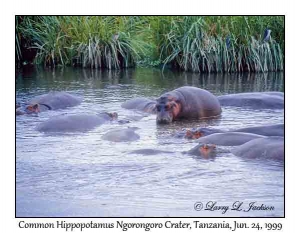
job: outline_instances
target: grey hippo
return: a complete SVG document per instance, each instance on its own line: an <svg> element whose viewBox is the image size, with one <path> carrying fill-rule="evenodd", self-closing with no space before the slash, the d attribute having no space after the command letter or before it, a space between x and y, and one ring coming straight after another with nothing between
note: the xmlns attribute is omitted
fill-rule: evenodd
<svg viewBox="0 0 300 233"><path fill-rule="evenodd" d="M196 142L202 143L206 143L224 146L236 146L241 145L245 143L254 139L261 138L265 138L265 136L255 134L239 132L227 132L225 133L217 133L202 137L196 140Z"/></svg>
<svg viewBox="0 0 300 233"><path fill-rule="evenodd" d="M151 99L142 97L138 97L127 101L120 106L126 109L137 109L135 110L143 111L149 113L155 113L156 111L156 101Z"/></svg>
<svg viewBox="0 0 300 233"><path fill-rule="evenodd" d="M244 158L256 159L254 158L270 159L280 161L284 161L284 138L282 137L269 137L265 138L260 138L252 140L238 147L233 149L232 152L235 155Z"/></svg>
<svg viewBox="0 0 300 233"><path fill-rule="evenodd" d="M103 135L102 138L104 140L115 142L126 142L135 141L141 138L140 137L135 131L140 128L136 127L127 127L129 128L112 130Z"/></svg>
<svg viewBox="0 0 300 233"><path fill-rule="evenodd" d="M238 132L251 133L266 136L279 136L283 137L284 135L284 124L275 124L273 125L269 125L252 127L248 127L237 129L227 131L219 129L202 127L183 130L175 133L175 137L181 138L183 137L189 139L198 139L198 138L207 136L211 134L218 133L234 132Z"/></svg>
<svg viewBox="0 0 300 233"><path fill-rule="evenodd" d="M218 96L218 99L222 107L223 106L230 106L243 107L259 109L280 109L284 108L284 93L280 92L252 92L250 93L246 93L230 94L226 95Z"/></svg>
<svg viewBox="0 0 300 233"><path fill-rule="evenodd" d="M219 148L213 144L209 144L201 143L194 147L190 150L183 153L199 156L203 158L208 158L215 157L217 153L226 152L230 152L236 156L243 158L252 159L264 159L273 160L277 161L284 162L284 137L264 137L262 138L257 138L249 141L230 150L232 151Z"/></svg>
<svg viewBox="0 0 300 233"><path fill-rule="evenodd" d="M213 94L208 91L199 88L188 86L184 86L169 92L165 93L158 98L156 105L157 117L156 119L157 123L171 123L172 121L184 118L187 119L195 119L208 118L220 116L221 112L222 112L220 104L217 98Z"/></svg>
<svg viewBox="0 0 300 233"><path fill-rule="evenodd" d="M26 103L26 106L17 108L16 111L16 115L21 115L25 114L38 113L44 111L50 110L63 109L68 107L72 107L78 105L83 101L80 97L70 94L66 92L60 92L52 91L47 94L40 95L35 97Z"/></svg>
<svg viewBox="0 0 300 233"><path fill-rule="evenodd" d="M222 112L220 104L217 98L213 94L208 91L199 88L188 86L184 86L163 94L156 101L156 102L147 98L136 98L125 102L122 107L129 109L135 109L144 111L152 113L156 113L157 117L156 119L157 123L170 123L176 120L185 118L186 119L193 119L210 118L220 116L221 112Z"/></svg>
<svg viewBox="0 0 300 233"><path fill-rule="evenodd" d="M128 154L134 154L149 155L165 154L169 154L174 152L160 150L154 149L139 149L137 150L132 151Z"/></svg>
<svg viewBox="0 0 300 233"><path fill-rule="evenodd" d="M118 119L117 118L117 113L108 113L104 112L96 115L90 114L65 115L52 117L44 122L40 123L36 128L37 131L48 133L53 133L58 132L62 133L71 132L81 132L91 130L96 127L107 122Z"/></svg>
<svg viewBox="0 0 300 233"><path fill-rule="evenodd" d="M212 158L216 157L217 153L218 153L218 149L217 149L216 145L208 143L199 143L198 145L186 152L183 152L183 154L188 154L202 157L208 159L208 158Z"/></svg>

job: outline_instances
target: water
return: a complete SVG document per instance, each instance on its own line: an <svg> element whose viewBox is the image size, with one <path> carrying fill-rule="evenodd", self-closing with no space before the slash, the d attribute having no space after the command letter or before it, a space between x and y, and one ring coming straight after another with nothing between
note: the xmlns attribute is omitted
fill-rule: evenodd
<svg viewBox="0 0 300 233"><path fill-rule="evenodd" d="M19 115L16 119L16 213L17 217L34 216L60 217L73 216L109 217L132 216L249 216L284 216L284 165L271 161L247 160L239 158L230 153L222 153L210 161L180 153L194 147L197 143L172 137L173 133L184 128L203 126L211 126L225 130L243 127L280 123L284 123L284 110L253 110L231 107L223 108L222 119L215 121L184 121L157 127L154 115L147 116L138 121L134 121L126 125L110 124L102 125L91 131L83 133L52 135L43 134L34 129L38 124L51 117L63 114L96 113L102 110L118 112L120 119L140 114L119 107L124 101L138 96L157 97L163 92L185 85L195 86L206 89L217 95L232 93L259 91L284 91L283 73L254 74L206 75L166 72L162 75L160 70L140 68L136 70L116 71L108 71L73 69L43 70L38 68L32 73L23 72L16 80L16 101L22 103L34 96L46 93L52 90L65 91L83 96L84 100L81 105L63 110L43 112L37 117ZM256 202L256 206L262 204L275 207L274 211L227 211L224 215L221 210L211 211L194 211L194 202L201 202L205 205L208 201L216 201L218 205L230 206L237 201L244 202L243 206L246 210L250 202ZM111 129L124 128L128 126L140 127L136 132L142 137L137 142L119 143L104 141L100 137ZM155 155L143 155L129 154L132 150L150 148L175 152Z"/></svg>

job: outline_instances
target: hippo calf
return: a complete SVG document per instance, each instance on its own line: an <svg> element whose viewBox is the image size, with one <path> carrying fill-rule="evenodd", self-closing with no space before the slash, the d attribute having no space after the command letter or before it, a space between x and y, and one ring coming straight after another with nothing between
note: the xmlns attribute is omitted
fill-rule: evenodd
<svg viewBox="0 0 300 233"><path fill-rule="evenodd" d="M66 133L67 132L81 132L91 130L96 127L107 122L114 120L118 117L116 113L109 113L103 112L105 113L99 113L98 115L86 114L70 115L56 116L45 121L40 124L35 129L41 132L51 133L60 132Z"/></svg>
<svg viewBox="0 0 300 233"><path fill-rule="evenodd" d="M281 92L251 92L249 93L243 93L224 95L217 97L219 101L222 106L230 106L243 107L259 109L280 109L284 108L284 94Z"/></svg>

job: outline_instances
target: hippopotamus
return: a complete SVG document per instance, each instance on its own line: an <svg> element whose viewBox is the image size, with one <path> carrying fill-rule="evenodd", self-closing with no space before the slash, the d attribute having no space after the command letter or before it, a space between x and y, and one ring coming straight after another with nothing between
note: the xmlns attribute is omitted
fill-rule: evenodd
<svg viewBox="0 0 300 233"><path fill-rule="evenodd" d="M282 109L284 106L284 94L280 92L253 92L251 93L243 93L224 95L217 97L219 101L222 106L230 106L243 107L259 109Z"/></svg>
<svg viewBox="0 0 300 233"><path fill-rule="evenodd" d="M200 156L204 158L212 158L216 156L217 152L217 150L216 145L212 144L201 143L199 144L190 150L186 152L183 152L183 154L188 154L193 155Z"/></svg>
<svg viewBox="0 0 300 233"><path fill-rule="evenodd" d="M273 124L275 125L259 126L253 127L249 127L238 129L231 130L227 131L218 129L210 128L205 128L203 127L184 130L181 131L176 133L175 136L181 138L183 137L189 139L198 139L198 138L207 136L211 134L217 133L236 132L240 132L251 133L266 136L284 136L284 124Z"/></svg>
<svg viewBox="0 0 300 233"><path fill-rule="evenodd" d="M252 127L240 128L242 129L231 130L231 132L245 132L250 133L257 134L265 136L279 136L283 137L284 135L284 124L273 124L275 125L260 126Z"/></svg>
<svg viewBox="0 0 300 233"><path fill-rule="evenodd" d="M60 92L52 91L47 94L45 94L37 96L29 101L26 105L23 110L19 108L16 110L16 114L19 115L27 114L36 113L49 110L64 109L62 108L72 107L77 105L81 103L82 99L77 96L64 92Z"/></svg>
<svg viewBox="0 0 300 233"><path fill-rule="evenodd" d="M149 113L155 113L156 111L156 101L146 98L142 97L138 97L127 101L120 106L126 109L135 109L141 111L143 111Z"/></svg>
<svg viewBox="0 0 300 233"><path fill-rule="evenodd" d="M128 154L134 154L149 155L163 154L165 153L170 154L168 153L172 153L174 152L160 150L154 149L139 149L137 150L132 151Z"/></svg>
<svg viewBox="0 0 300 233"><path fill-rule="evenodd" d="M107 122L117 119L117 113L108 113L104 112L96 115L89 114L69 115L56 116L49 119L44 122L40 123L35 129L41 132L52 133L58 132L62 133L71 132L81 132L91 130L96 127Z"/></svg>
<svg viewBox="0 0 300 233"><path fill-rule="evenodd" d="M201 128L195 128L183 130L175 133L175 137L180 138L194 139L198 139L198 138L207 136L211 134L218 133L222 133L226 131L224 131L219 129L209 128L199 127Z"/></svg>
<svg viewBox="0 0 300 233"><path fill-rule="evenodd" d="M233 149L232 152L234 155L245 158L256 158L271 159L279 161L284 161L284 138L282 137L268 137L266 138L258 138L250 141Z"/></svg>
<svg viewBox="0 0 300 233"><path fill-rule="evenodd" d="M217 98L212 94L208 91L199 88L188 86L184 86L169 92L165 93L158 98L156 103L156 107L157 117L156 119L157 123L170 123L175 120L182 119L180 118L191 119L210 118L220 116L221 112L222 112L220 104Z"/></svg>
<svg viewBox="0 0 300 233"><path fill-rule="evenodd" d="M112 130L103 135L102 138L104 140L115 142L122 142L135 141L141 138L140 137L140 136L134 132L138 129L140 129L137 127L129 127L125 129L122 129Z"/></svg>
<svg viewBox="0 0 300 233"><path fill-rule="evenodd" d="M259 138L265 138L265 136L255 134L239 132L228 132L224 133L217 133L213 134L197 139L196 142L203 143L207 143L224 146L236 146L241 145L251 140Z"/></svg>

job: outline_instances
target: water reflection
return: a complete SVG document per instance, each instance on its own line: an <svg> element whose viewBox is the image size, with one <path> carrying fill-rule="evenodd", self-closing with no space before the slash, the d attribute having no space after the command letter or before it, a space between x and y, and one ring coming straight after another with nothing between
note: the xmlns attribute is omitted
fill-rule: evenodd
<svg viewBox="0 0 300 233"><path fill-rule="evenodd" d="M186 85L200 87L208 90L212 90L215 94L219 94L246 92L277 91L284 91L284 72L254 73L240 73L224 74L218 73L206 74L202 74L183 72L162 71L158 69L150 69L146 68L119 70L112 70L86 69L73 69L69 68L53 69L43 69L40 67L34 69L30 75L22 76L25 73L20 73L17 79L16 85L17 89L22 88L26 89L45 86L49 89L54 88L76 88L79 83L81 88L104 88L108 85L127 84L148 86L150 88L160 87L165 91L172 90L178 87ZM59 82L59 87L55 84Z"/></svg>

